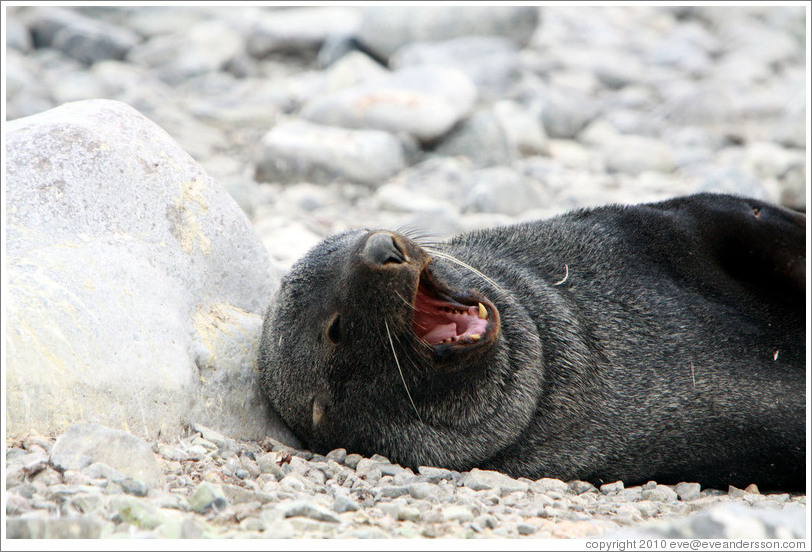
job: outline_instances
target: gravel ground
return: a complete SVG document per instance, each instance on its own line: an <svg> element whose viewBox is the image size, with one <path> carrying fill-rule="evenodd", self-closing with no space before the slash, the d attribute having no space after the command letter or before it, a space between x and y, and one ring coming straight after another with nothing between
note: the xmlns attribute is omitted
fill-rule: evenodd
<svg viewBox="0 0 812 552"><path fill-rule="evenodd" d="M156 441L147 451L158 460L153 469L130 475L142 454L124 444L113 445L107 429L97 425L79 433L68 432L57 440L35 436L7 448L6 530L8 538L392 538L564 538L668 536L690 538L802 538L806 533L805 496L782 493L761 494L754 484L745 489L701 489L699 484L659 485L655 482L626 489L621 481L596 487L583 481L513 479L497 472L475 470L464 473L423 466L415 473L376 455L369 459L337 449L324 456L296 450L269 439L261 443L229 439L211 429L198 426L186 437L171 443ZM91 452L82 448L94 434L105 435L105 444ZM136 445L147 444L129 435Z"/></svg>
<svg viewBox="0 0 812 552"><path fill-rule="evenodd" d="M738 192L806 210L806 7L659 7L609 8L546 7L512 17L474 17L468 8L431 21L414 11L391 23L386 12L356 8L293 9L239 8L7 8L6 119L28 116L68 101L103 97L127 102L163 127L229 191L251 220L280 271L326 235L351 227L409 227L440 237L477 228L548 216L573 208L610 202L637 202L704 190ZM701 489L694 482L626 488L619 482L596 488L584 482L514 480L491 472L459 473L436 468L404 469L380 457L364 458L338 450L322 458L272 442L243 442L197 426L181 441L147 443L158 462L153 482L96 452L73 466L53 457L54 439L33 436L21 443L7 443L5 508L7 537L480 537L572 538L633 535L806 538L805 495L763 494L756 489ZM367 54L353 48L360 41L368 45Z"/></svg>

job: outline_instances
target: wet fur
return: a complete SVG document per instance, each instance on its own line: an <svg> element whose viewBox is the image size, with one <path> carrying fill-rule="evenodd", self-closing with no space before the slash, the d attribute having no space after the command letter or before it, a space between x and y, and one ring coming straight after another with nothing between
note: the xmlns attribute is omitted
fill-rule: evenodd
<svg viewBox="0 0 812 552"><path fill-rule="evenodd" d="M409 326L413 284L395 271L369 271L356 260L368 232L357 230L328 238L300 261L285 279L266 316L259 356L262 384L270 400L295 433L314 450L324 452L339 446L368 455L379 453L405 465L433 465L462 470L476 467L501 470L514 476L583 479L599 484L623 479L624 483L697 481L710 487L756 483L763 489L802 490L805 485L805 216L761 202L728 196L702 194L651 204L582 210L547 220L474 232L433 247L484 272L498 287L459 265L435 256L430 269L455 289L480 291L498 307L502 329L493 347L445 359L432 359L430 347L416 340ZM346 323L346 340L337 346L324 342L324 327L337 311Z"/></svg>

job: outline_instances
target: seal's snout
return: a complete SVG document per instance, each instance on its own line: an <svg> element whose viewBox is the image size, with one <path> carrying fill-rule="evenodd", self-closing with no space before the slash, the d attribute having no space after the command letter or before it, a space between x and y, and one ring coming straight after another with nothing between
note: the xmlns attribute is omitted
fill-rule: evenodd
<svg viewBox="0 0 812 552"><path fill-rule="evenodd" d="M381 267L390 264L401 264L407 262L407 258L396 243L392 234L384 231L373 233L368 237L365 245L361 253L361 257L365 260L367 264L373 267Z"/></svg>

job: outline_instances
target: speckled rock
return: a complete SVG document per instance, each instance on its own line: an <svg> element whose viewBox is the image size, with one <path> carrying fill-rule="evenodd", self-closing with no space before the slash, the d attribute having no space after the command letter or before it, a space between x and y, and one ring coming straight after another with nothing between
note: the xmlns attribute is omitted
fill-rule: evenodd
<svg viewBox="0 0 812 552"><path fill-rule="evenodd" d="M100 100L72 104L7 124L7 220L8 298L7 415L9 435L18 435L32 426L45 433L61 431L77 421L93 419L113 427L126 427L143 437L177 434L188 420L200 393L217 394L200 377L193 354L196 341L219 352L230 348L210 341L240 340L239 332L194 332L220 322L217 313L247 313L229 320L236 329L249 313L262 314L276 282L269 268L268 256L239 208L167 134L127 105ZM209 355L207 362L246 379L255 377L248 360L219 364ZM241 427L257 436L274 432L272 422L267 421ZM243 416L243 412L220 408L215 416ZM242 390L247 397L259 392L252 381ZM263 420L264 404L256 403L258 420Z"/></svg>

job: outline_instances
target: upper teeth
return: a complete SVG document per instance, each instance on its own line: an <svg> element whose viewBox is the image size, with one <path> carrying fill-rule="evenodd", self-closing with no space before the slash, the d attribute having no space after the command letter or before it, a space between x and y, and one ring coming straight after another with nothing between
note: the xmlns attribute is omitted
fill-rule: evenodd
<svg viewBox="0 0 812 552"><path fill-rule="evenodd" d="M486 308L481 304L483 303L478 303L478 315L480 319L486 319L488 318L488 314Z"/></svg>

